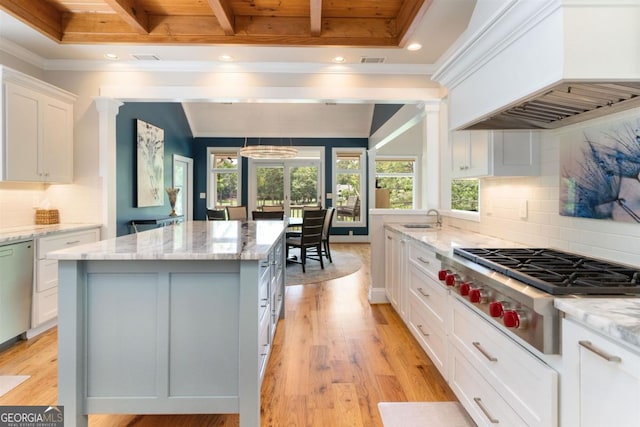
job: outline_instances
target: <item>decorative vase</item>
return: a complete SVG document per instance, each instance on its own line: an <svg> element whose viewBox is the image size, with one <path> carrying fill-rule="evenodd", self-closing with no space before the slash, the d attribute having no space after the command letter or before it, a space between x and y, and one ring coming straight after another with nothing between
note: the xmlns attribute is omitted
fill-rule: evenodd
<svg viewBox="0 0 640 427"><path fill-rule="evenodd" d="M167 188L166 191L169 197L169 202L172 210L173 211L168 215L172 217L177 216L175 209L175 207L177 199L177 195L180 190L179 188Z"/></svg>

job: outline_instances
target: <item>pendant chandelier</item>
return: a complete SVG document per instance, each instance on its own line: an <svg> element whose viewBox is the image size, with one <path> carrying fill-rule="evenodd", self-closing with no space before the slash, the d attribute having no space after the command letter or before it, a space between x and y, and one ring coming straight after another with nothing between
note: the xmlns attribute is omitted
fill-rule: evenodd
<svg viewBox="0 0 640 427"><path fill-rule="evenodd" d="M240 150L240 155L244 157L256 159L272 159L293 158L297 156L298 150L292 146L278 145L261 145L259 140L258 145L247 145L247 138L245 138L245 144Z"/></svg>

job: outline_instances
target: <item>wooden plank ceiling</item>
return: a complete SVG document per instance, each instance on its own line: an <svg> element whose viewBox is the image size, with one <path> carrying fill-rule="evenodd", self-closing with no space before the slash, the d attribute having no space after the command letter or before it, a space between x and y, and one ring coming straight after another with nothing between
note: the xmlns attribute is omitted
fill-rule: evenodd
<svg viewBox="0 0 640 427"><path fill-rule="evenodd" d="M0 8L59 43L66 44L103 44L124 43L147 44L235 44L285 46L306 46L403 47L433 0L0 0Z"/></svg>

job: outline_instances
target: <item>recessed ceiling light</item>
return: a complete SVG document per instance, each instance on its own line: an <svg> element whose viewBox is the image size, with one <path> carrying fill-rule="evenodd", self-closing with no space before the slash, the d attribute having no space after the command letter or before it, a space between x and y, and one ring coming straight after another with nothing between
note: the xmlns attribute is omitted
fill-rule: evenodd
<svg viewBox="0 0 640 427"><path fill-rule="evenodd" d="M419 43L412 43L407 46L407 50L412 51L416 51L421 49L422 47L423 46Z"/></svg>
<svg viewBox="0 0 640 427"><path fill-rule="evenodd" d="M346 59L344 57L340 56L337 56L332 59L332 61L335 63L341 63L345 62Z"/></svg>
<svg viewBox="0 0 640 427"><path fill-rule="evenodd" d="M106 59L113 60L118 60L119 58L120 57L116 54L112 53L105 53L104 56Z"/></svg>
<svg viewBox="0 0 640 427"><path fill-rule="evenodd" d="M234 58L232 56L228 55L220 55L219 58L220 61L229 62L234 60Z"/></svg>

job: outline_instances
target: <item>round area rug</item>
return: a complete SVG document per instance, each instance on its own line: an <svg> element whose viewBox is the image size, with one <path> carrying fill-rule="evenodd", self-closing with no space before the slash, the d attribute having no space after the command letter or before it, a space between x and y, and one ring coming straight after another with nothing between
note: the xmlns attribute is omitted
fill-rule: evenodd
<svg viewBox="0 0 640 427"><path fill-rule="evenodd" d="M293 263L288 263L286 267L285 283L287 286L303 284L316 283L342 277L356 272L363 266L360 260L357 256L347 252L332 250L332 255L333 263L329 263L328 259L324 258L324 269L321 269L319 260L307 259L305 267L307 272L303 273L301 264ZM289 255L297 255L299 260L299 251L291 249Z"/></svg>

